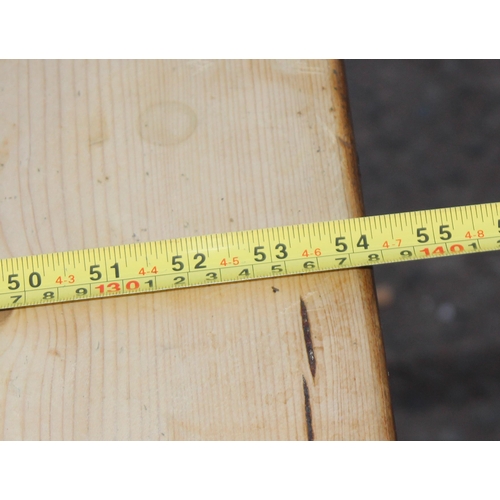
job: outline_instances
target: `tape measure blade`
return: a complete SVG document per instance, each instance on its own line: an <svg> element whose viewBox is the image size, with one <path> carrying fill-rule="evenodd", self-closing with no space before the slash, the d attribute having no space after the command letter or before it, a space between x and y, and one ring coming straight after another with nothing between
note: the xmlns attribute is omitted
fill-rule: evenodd
<svg viewBox="0 0 500 500"><path fill-rule="evenodd" d="M461 206L314 223L294 225L157 241L5 259L1 259L0 308L8 308L171 289L340 269L496 250L500 249L500 202L476 205Z"/></svg>

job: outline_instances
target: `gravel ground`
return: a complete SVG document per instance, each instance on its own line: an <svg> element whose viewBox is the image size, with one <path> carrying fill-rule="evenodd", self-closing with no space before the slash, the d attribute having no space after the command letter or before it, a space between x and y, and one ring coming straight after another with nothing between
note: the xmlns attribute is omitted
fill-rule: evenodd
<svg viewBox="0 0 500 500"><path fill-rule="evenodd" d="M345 61L351 108L367 215L500 201L500 61L361 61ZM500 437L500 253L495 252L400 264L378 266L374 268L398 436L399 440L496 440Z"/></svg>

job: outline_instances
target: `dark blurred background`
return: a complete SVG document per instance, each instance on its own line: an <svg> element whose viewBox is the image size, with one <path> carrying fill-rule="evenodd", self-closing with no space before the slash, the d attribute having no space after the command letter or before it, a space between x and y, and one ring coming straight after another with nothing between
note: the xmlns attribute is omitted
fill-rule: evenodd
<svg viewBox="0 0 500 500"><path fill-rule="evenodd" d="M500 61L390 61L345 61L351 108L367 215L500 201ZM374 267L398 439L403 440L497 440L500 435L500 252L495 252Z"/></svg>

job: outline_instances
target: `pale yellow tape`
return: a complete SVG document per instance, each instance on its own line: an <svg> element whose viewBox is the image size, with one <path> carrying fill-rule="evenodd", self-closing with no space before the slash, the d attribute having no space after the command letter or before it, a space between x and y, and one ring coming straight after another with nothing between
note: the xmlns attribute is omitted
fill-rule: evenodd
<svg viewBox="0 0 500 500"><path fill-rule="evenodd" d="M161 290L340 269L494 250L500 249L500 203L485 204L411 212L255 230L101 248L5 259L0 260L0 309Z"/></svg>

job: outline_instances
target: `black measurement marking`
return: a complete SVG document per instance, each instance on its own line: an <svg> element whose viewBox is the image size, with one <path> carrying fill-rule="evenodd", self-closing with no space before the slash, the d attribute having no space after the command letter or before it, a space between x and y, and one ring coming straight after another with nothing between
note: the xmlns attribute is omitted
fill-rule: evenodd
<svg viewBox="0 0 500 500"><path fill-rule="evenodd" d="M113 268L115 272L115 278L119 278L120 277L119 268L119 264L117 263L113 264L115 265L110 266L112 270ZM125 257L126 259L126 254Z"/></svg>
<svg viewBox="0 0 500 500"><path fill-rule="evenodd" d="M199 259L199 260L194 267L196 269L200 269L208 267L203 263L206 261L206 257L205 255L201 253L198 253L194 255L194 259L196 260Z"/></svg>
<svg viewBox="0 0 500 500"><path fill-rule="evenodd" d="M38 272L32 272L29 276L29 280L28 278L29 283L32 288L38 288L41 284L42 281L41 276Z"/></svg>

